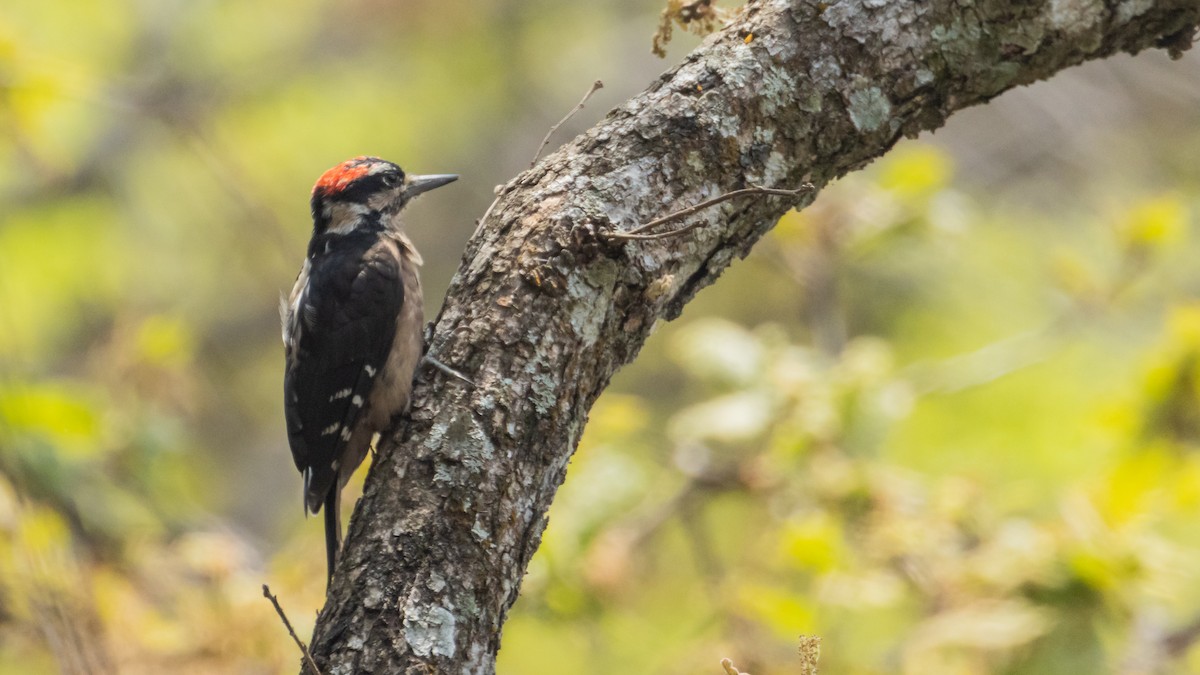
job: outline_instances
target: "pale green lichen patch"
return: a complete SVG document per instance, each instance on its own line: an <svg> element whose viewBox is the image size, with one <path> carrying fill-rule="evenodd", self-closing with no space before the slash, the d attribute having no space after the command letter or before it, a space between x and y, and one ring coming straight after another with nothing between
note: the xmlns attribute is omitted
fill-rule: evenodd
<svg viewBox="0 0 1200 675"><path fill-rule="evenodd" d="M384 598L384 593L378 586L372 586L367 589L362 601L363 606L369 608L376 608L382 606Z"/></svg>
<svg viewBox="0 0 1200 675"><path fill-rule="evenodd" d="M1128 0L1118 5L1116 15L1119 23L1125 23L1142 14L1149 10L1153 7L1153 0Z"/></svg>
<svg viewBox="0 0 1200 675"><path fill-rule="evenodd" d="M478 515L471 529L472 534L478 541L482 542L487 541L491 536L490 532L481 521Z"/></svg>
<svg viewBox="0 0 1200 675"><path fill-rule="evenodd" d="M728 113L714 108L708 108L700 115L700 123L713 129L717 135L723 138L736 138L740 132L742 121L740 117Z"/></svg>
<svg viewBox="0 0 1200 675"><path fill-rule="evenodd" d="M1016 78L1020 71L1020 66L1016 63L1010 62L996 64L986 72L990 79L990 91L1000 91L1006 89L1012 81Z"/></svg>
<svg viewBox="0 0 1200 675"><path fill-rule="evenodd" d="M1040 46L1045 34L1044 25L1040 22L1018 22L1005 29L999 40L1004 44L1017 46L1022 48L1023 54L1028 55L1035 53Z"/></svg>
<svg viewBox="0 0 1200 675"><path fill-rule="evenodd" d="M531 401L533 402L536 411L541 415L547 414L553 407L557 401L557 397L555 391L555 378L546 374L538 374L532 376L530 382Z"/></svg>
<svg viewBox="0 0 1200 675"><path fill-rule="evenodd" d="M877 87L869 87L855 90L849 94L849 115L853 124L860 132L867 133L879 130L888 123L892 110L891 103L881 89Z"/></svg>
<svg viewBox="0 0 1200 675"><path fill-rule="evenodd" d="M466 419L465 414L460 425L456 425L452 428L452 432L462 432L453 434L450 439L457 447L462 449L464 460L472 463L472 469L475 462L485 463L495 457L495 448L490 439L484 432L482 426L473 419Z"/></svg>
<svg viewBox="0 0 1200 675"><path fill-rule="evenodd" d="M448 458L459 462L471 472L480 473L495 454L495 446L477 421L468 413L464 411L448 422L438 422L431 426L430 430L423 443L428 450L435 452L439 451ZM461 479L448 464L438 462L434 474L434 481L440 484L454 484Z"/></svg>
<svg viewBox="0 0 1200 675"><path fill-rule="evenodd" d="M435 592L439 592L445 588L447 584L443 576L435 571L430 573L430 576L426 583L426 587Z"/></svg>
<svg viewBox="0 0 1200 675"><path fill-rule="evenodd" d="M1047 10L1047 16L1052 27L1071 35L1079 34L1090 30L1103 20L1105 9L1104 2L1100 0L1052 0Z"/></svg>
<svg viewBox="0 0 1200 675"><path fill-rule="evenodd" d="M740 43L726 50L722 54L718 54L706 63L711 67L718 63L714 70L719 69L721 77L727 85L739 88L757 86L761 78L761 65L752 50L746 49Z"/></svg>
<svg viewBox="0 0 1200 675"><path fill-rule="evenodd" d="M461 483L464 479L463 473L458 469L460 465L472 474L482 473L489 465L496 454L495 445L476 418L464 409L448 422L438 422L432 425L428 434L422 443L432 453L437 453L451 461L436 463L433 479L436 484L449 485Z"/></svg>
<svg viewBox="0 0 1200 675"><path fill-rule="evenodd" d="M791 105L795 98L798 83L791 73L783 69L777 68L766 69L763 74L759 94L761 98L761 108L764 114L772 116L778 111Z"/></svg>
<svg viewBox="0 0 1200 675"><path fill-rule="evenodd" d="M455 652L456 620L452 612L441 606L428 607L416 602L414 597L407 605L404 614L404 629L405 639L413 653L419 656L426 657L433 655L453 658Z"/></svg>
<svg viewBox="0 0 1200 675"><path fill-rule="evenodd" d="M585 270L585 278L592 285L598 289L604 290L611 289L616 280L619 269L617 264L613 260L607 259L602 259L591 265Z"/></svg>
<svg viewBox="0 0 1200 675"><path fill-rule="evenodd" d="M981 43L984 39L984 30L978 20L966 20L957 16L950 24L935 26L931 32L931 37L950 70L970 72L980 91L992 93L1006 89L1021 70L1019 64L990 57L981 58ZM1040 48L1043 36L1043 29L1039 27L1031 28L1013 27L992 38L1004 45L1016 45L1028 54Z"/></svg>
<svg viewBox="0 0 1200 675"><path fill-rule="evenodd" d="M484 395L479 398L477 405L480 412L490 412L496 409L496 401L494 396L490 393Z"/></svg>
<svg viewBox="0 0 1200 675"><path fill-rule="evenodd" d="M614 261L603 259L587 267L581 275L577 274L569 276L567 282L567 292L573 301L569 316L569 320L573 330L580 339L584 347L590 347L598 340L608 304L606 300L616 283L618 269Z"/></svg>
<svg viewBox="0 0 1200 675"><path fill-rule="evenodd" d="M440 420L433 423L423 442L426 447L431 450L435 450L441 446L449 427L449 423Z"/></svg>
<svg viewBox="0 0 1200 675"><path fill-rule="evenodd" d="M964 22L961 18L957 17L948 25L938 25L933 28L930 34L933 41L948 64L954 69L967 69L977 60L976 46L982 35L982 29L977 21Z"/></svg>
<svg viewBox="0 0 1200 675"><path fill-rule="evenodd" d="M819 113L822 109L822 97L819 91L814 89L809 91L799 98L799 105L800 109L806 112L813 113Z"/></svg>
<svg viewBox="0 0 1200 675"><path fill-rule="evenodd" d="M537 356L525 366L524 371L528 376L529 386L529 399L538 415L545 415L553 408L557 401L556 384L556 378L549 373L550 367L544 362L544 356Z"/></svg>
<svg viewBox="0 0 1200 675"><path fill-rule="evenodd" d="M769 155L764 165L762 176L762 182L767 185L772 186L776 185L785 177L790 166L788 159L782 153L773 150Z"/></svg>
<svg viewBox="0 0 1200 675"><path fill-rule="evenodd" d="M456 477L450 470L448 466L440 462L436 467L434 473L434 482L440 485L448 485L456 483Z"/></svg>
<svg viewBox="0 0 1200 675"><path fill-rule="evenodd" d="M846 36L856 40L861 43L865 42L866 38L860 31L854 29L859 24L864 23L865 15L862 3L851 0L844 0L841 2L827 3L820 16L831 27L841 29Z"/></svg>
<svg viewBox="0 0 1200 675"><path fill-rule="evenodd" d="M841 76L842 70L838 62L832 57L822 57L813 62L809 68L809 78L820 88L827 88L832 87L834 81Z"/></svg>

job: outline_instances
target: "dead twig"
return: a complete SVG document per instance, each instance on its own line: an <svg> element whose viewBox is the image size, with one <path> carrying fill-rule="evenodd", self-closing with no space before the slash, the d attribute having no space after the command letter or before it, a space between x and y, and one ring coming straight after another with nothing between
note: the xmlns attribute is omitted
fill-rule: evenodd
<svg viewBox="0 0 1200 675"><path fill-rule="evenodd" d="M676 230L651 234L642 234L656 227L673 221L682 219L697 212L735 198L752 195L766 195L790 197L796 197L815 190L813 183L805 183L794 189L765 188L760 186L753 186L725 193L697 204L656 219L627 232L603 232L600 236L612 240L658 240L680 235L701 226L702 221L697 221Z"/></svg>
<svg viewBox="0 0 1200 675"><path fill-rule="evenodd" d="M582 109L593 94L604 86L602 80L596 80L581 100L568 114L557 123L551 127L542 141L530 164L530 169L535 166L543 151L548 144L552 136L561 126ZM479 233L485 222L499 201L507 185L497 185L494 190L495 198L476 222L476 228L471 238L474 239Z"/></svg>
<svg viewBox="0 0 1200 675"><path fill-rule="evenodd" d="M470 239L477 237L484 223L499 201L505 187L504 185L496 185L493 191L496 196L479 219L476 220L476 228Z"/></svg>
<svg viewBox="0 0 1200 675"><path fill-rule="evenodd" d="M275 610L285 626L289 634L301 651L304 659L308 666L317 675L321 675L321 672L317 666L307 646L297 635L276 597L272 595L267 584L263 584L262 588L264 597L268 599L273 605Z"/></svg>
<svg viewBox="0 0 1200 675"><path fill-rule="evenodd" d="M717 9L713 0L696 0L692 2L684 2L684 0L668 0L666 8L662 12L657 30L652 38L652 53L661 58L665 58L667 45L671 39L675 22L686 30L698 36L706 36L729 22L736 10Z"/></svg>
<svg viewBox="0 0 1200 675"><path fill-rule="evenodd" d="M530 164L530 168L534 167L540 157L542 152L548 144L553 134L572 117L584 108L586 103L595 92L605 86L601 80L596 80L578 104L565 116L558 122L551 127L542 141Z"/></svg>
<svg viewBox="0 0 1200 675"><path fill-rule="evenodd" d="M727 675L751 675L748 673L744 673L738 670L733 664L732 660L728 658L723 658L720 663L726 674Z"/></svg>

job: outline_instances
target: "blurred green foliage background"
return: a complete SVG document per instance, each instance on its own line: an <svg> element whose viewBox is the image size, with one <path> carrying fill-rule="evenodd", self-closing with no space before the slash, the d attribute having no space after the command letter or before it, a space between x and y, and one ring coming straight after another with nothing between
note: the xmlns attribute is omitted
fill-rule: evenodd
<svg viewBox="0 0 1200 675"><path fill-rule="evenodd" d="M1185 673L1200 664L1200 301L1200 59L1147 54L1088 65L970 112L825 191L809 210L787 215L765 242L654 337L598 404L504 634L500 673L716 673L722 656L754 674L799 672L798 636L820 635L823 673ZM426 257L426 304L435 308L494 186L526 167L543 134L598 77L607 84L554 142L586 128L698 43L678 35L664 63L648 54L658 0L569 3L534 1L226 0L60 1L0 7L0 672L269 673L297 671L300 658L258 587L269 582L306 636L324 590L320 523L302 519L300 488L283 436L277 295L290 287L308 236L307 191L324 168L355 154L379 154L417 172L459 172L462 181L413 208L411 233Z"/></svg>

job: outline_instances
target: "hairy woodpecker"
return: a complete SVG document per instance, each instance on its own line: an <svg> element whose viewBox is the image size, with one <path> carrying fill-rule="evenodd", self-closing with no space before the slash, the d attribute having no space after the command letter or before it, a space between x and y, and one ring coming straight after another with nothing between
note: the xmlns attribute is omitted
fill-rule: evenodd
<svg viewBox="0 0 1200 675"><path fill-rule="evenodd" d="M296 467L302 473L305 510L315 514L324 506L328 573L331 580L341 539L340 492L366 455L376 434L383 432L409 406L413 377L423 353L423 305L418 269L423 260L403 230L400 213L415 196L458 179L456 175L406 175L398 165L375 157L356 157L327 170L314 185L311 198L313 230L304 263L289 297L281 304L282 334L285 347L284 408L289 442Z"/></svg>

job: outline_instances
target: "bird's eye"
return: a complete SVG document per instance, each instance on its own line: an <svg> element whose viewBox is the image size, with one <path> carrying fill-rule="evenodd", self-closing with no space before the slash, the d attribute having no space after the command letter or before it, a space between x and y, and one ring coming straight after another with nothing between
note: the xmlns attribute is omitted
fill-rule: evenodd
<svg viewBox="0 0 1200 675"><path fill-rule="evenodd" d="M390 187L394 187L398 185L400 181L398 176L388 174L383 177L383 182L385 186Z"/></svg>

